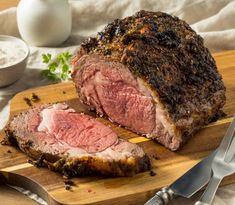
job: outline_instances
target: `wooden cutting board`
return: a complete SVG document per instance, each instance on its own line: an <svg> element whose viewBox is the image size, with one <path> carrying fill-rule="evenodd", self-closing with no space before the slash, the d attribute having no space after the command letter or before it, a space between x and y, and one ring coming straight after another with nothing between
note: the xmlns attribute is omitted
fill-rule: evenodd
<svg viewBox="0 0 235 205"><path fill-rule="evenodd" d="M217 147L221 140L232 119L231 117L235 114L235 51L220 53L214 55L221 74L222 74L227 89L226 93L227 97L227 101L224 110L227 114L225 118L209 125L203 128L178 152L172 152L152 141L112 124L108 120L98 118L101 121L112 126L113 129L118 133L120 137L127 139L132 142L140 144L152 159L153 170L157 174L154 176L150 176L149 172L141 173L133 177L109 178L101 176L91 176L74 178L75 185L70 191L65 190L63 180L60 174L48 171L46 168L36 168L27 162L28 157L15 148L7 146L0 145L0 180L4 180L7 183L24 187L36 193L44 199L50 204L71 204L75 205L82 204L96 205L125 204L131 204L135 205L142 204L158 190L162 187L170 184L194 165L211 151ZM33 92L40 97L40 102L34 103L34 105L64 101L68 102L74 108L79 111L94 115L88 112L85 106L78 102L76 93L72 83L64 83L31 89L17 94L11 101L10 109L11 117L16 114L30 107L24 101L25 96L29 98ZM223 180L223 184L227 184L235 182L235 174ZM4 136L3 130L0 134L0 141Z"/></svg>

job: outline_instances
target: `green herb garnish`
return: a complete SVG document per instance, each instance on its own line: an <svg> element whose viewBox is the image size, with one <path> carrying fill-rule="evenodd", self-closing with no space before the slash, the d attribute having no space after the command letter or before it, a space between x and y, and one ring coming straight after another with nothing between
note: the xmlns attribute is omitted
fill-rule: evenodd
<svg viewBox="0 0 235 205"><path fill-rule="evenodd" d="M58 82L62 81L66 81L70 79L71 79L71 74L70 61L73 55L72 54L68 52L65 52L58 55L57 55L55 59L53 59L51 54L50 53L44 54L42 54L42 57L43 63L47 64L47 68L41 71L41 75L49 80Z"/></svg>

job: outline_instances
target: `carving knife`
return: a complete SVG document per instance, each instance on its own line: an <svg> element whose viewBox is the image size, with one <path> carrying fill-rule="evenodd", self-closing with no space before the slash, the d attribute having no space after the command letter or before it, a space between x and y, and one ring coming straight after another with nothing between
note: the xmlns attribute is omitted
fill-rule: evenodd
<svg viewBox="0 0 235 205"><path fill-rule="evenodd" d="M197 164L187 172L168 187L163 188L158 192L149 200L144 204L147 205L165 205L167 204L175 198L179 196L189 198L198 191L205 185L209 182L211 175L211 169L212 161L216 153L216 151L214 151L208 156Z"/></svg>

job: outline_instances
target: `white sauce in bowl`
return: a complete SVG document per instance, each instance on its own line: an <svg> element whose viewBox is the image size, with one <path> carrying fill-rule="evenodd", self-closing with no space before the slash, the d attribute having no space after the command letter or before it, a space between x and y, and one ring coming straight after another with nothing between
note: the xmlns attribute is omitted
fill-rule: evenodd
<svg viewBox="0 0 235 205"><path fill-rule="evenodd" d="M0 68L6 67L11 65L15 64L20 61L24 58L25 58L27 53L26 52L25 48L19 43L15 41L1 41L0 39Z"/></svg>

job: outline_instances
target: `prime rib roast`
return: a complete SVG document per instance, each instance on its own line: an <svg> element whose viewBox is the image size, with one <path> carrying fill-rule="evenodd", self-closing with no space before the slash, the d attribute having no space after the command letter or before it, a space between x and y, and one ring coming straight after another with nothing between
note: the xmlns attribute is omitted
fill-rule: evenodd
<svg viewBox="0 0 235 205"><path fill-rule="evenodd" d="M103 124L90 116L77 112L63 103L46 105L33 108L14 117L12 121L8 125L6 129L6 142L17 145L24 152L33 158L42 160L41 164L47 165L51 169L55 171L61 172L66 175L73 176L96 172L107 175L120 176L131 176L139 172L145 171L150 168L150 163L149 159L141 147L118 137L116 133L112 131L110 127Z"/></svg>
<svg viewBox="0 0 235 205"><path fill-rule="evenodd" d="M209 51L204 45L203 39L185 22L176 17L160 12L139 11L135 15L122 19L118 19L107 25L104 29L95 36L90 38L83 43L73 61L73 78L80 100L96 111L99 115L108 117L112 122L117 123L135 132L155 140L171 150L177 150L197 130L204 125L209 123L218 114L225 103L225 87L214 60Z"/></svg>

